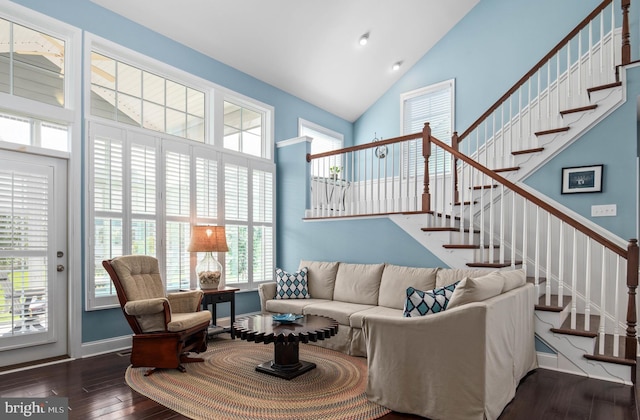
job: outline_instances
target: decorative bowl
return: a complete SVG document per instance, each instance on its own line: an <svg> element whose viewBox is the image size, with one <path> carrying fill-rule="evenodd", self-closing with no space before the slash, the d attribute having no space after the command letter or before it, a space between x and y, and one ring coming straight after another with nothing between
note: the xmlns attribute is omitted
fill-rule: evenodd
<svg viewBox="0 0 640 420"><path fill-rule="evenodd" d="M288 313L286 314L280 314L274 315L272 316L273 320L278 322L285 323L290 323L294 322L298 319L302 318L304 316L299 314Z"/></svg>

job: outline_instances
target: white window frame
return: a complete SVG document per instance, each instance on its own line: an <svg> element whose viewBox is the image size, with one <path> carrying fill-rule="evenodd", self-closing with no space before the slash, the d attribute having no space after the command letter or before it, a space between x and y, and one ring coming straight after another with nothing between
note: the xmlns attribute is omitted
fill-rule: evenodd
<svg viewBox="0 0 640 420"><path fill-rule="evenodd" d="M195 156L216 156L218 168L217 216L214 221L210 218L198 219L195 208L195 193L191 193L190 225L199 224L217 224L224 221L224 163L228 161L243 160L247 162L250 168L267 168L273 175L272 207L273 211L273 236L272 240L273 264L276 260L275 227L275 165L273 161L274 111L273 107L232 91L148 57L88 33L85 38L85 115L88 143L86 149L86 172L87 186L85 192L87 199L86 213L87 251L85 260L86 272L85 302L87 310L97 310L119 306L115 294L98 298L93 294L95 277L94 272L94 215L91 171L88 167L92 162L90 127L94 124L111 127L128 132L140 133L158 139L159 144L157 188L159 189L158 195L162 196L165 187L164 170L166 148L190 150L191 162L191 191L195 191ZM90 104L90 63L91 51L95 51L139 68L205 92L206 97L205 126L205 144L91 115ZM228 150L223 148L223 105L226 100L262 113L263 117L263 154L268 157L258 157ZM158 243L166 239L166 204L161 196L156 207L156 238ZM157 249L161 272L166 283L165 268L166 244L161 244ZM194 271L197 258L193 252L190 256L190 287L196 287ZM249 290L257 289L258 283L252 280L250 271L248 282L234 285ZM123 230L131 220L123 217ZM217 258L224 266L225 260L223 253ZM248 225L251 232L253 223L250 219ZM126 182L123 188L131 188ZM262 226L263 222L255 225Z"/></svg>
<svg viewBox="0 0 640 420"><path fill-rule="evenodd" d="M414 134L414 133L405 132L404 122L405 118L405 106L407 101L433 92L441 90L446 87L450 87L450 106L451 112L450 116L451 120L451 125L449 128L450 133L453 133L455 125L455 79L451 79L400 94L400 131L401 135L405 135ZM404 177L411 172L411 168L404 167L400 170ZM445 138L438 138L442 141L451 146L451 134ZM402 165L407 167L404 156L404 153L409 153L406 146L403 149ZM430 168L430 172L434 172L436 168ZM421 145L421 140L419 139L415 142L420 142L419 145ZM437 150L442 150L438 148Z"/></svg>

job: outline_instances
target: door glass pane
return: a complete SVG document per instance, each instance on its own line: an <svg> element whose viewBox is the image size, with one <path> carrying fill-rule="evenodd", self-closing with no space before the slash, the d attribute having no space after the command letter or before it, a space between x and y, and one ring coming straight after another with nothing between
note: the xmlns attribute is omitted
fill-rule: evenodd
<svg viewBox="0 0 640 420"><path fill-rule="evenodd" d="M7 336L47 331L48 325L47 305L48 299L47 259L49 235L50 179L48 175L23 173L17 171L1 170L0 175L0 335Z"/></svg>

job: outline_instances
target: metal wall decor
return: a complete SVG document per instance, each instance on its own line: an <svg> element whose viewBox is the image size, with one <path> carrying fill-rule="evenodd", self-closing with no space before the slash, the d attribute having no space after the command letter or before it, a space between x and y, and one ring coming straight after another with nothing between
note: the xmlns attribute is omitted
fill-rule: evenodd
<svg viewBox="0 0 640 420"><path fill-rule="evenodd" d="M380 159L386 158L388 151L386 144L381 146L377 146L374 151L375 156ZM378 139L375 132L374 131L374 136L373 141L374 143L380 140L382 140L382 138Z"/></svg>

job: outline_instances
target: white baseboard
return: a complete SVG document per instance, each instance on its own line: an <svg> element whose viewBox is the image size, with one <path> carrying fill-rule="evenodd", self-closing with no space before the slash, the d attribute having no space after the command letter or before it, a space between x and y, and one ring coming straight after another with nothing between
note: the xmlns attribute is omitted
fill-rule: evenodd
<svg viewBox="0 0 640 420"><path fill-rule="evenodd" d="M538 367L551 370L558 370L558 358L557 354L542 352L537 352Z"/></svg>
<svg viewBox="0 0 640 420"><path fill-rule="evenodd" d="M125 350L131 348L131 335L125 335L127 336L116 337L84 343L82 343L81 352L81 358L96 356L102 354Z"/></svg>

